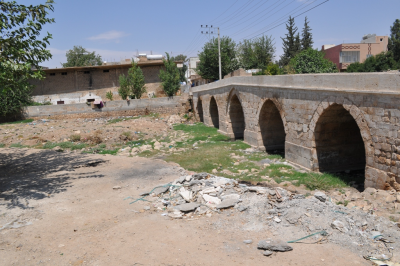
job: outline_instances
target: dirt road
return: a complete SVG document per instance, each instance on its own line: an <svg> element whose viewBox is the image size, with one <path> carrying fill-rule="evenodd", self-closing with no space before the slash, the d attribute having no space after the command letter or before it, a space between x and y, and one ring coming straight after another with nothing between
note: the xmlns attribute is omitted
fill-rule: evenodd
<svg viewBox="0 0 400 266"><path fill-rule="evenodd" d="M130 199L123 200L130 196L134 198L160 184L170 182L180 176L183 169L176 165L166 163L162 161L136 157L121 157L98 155L82 155L74 153L63 153L47 150L19 149L0 149L0 251L1 265L197 265L369 265L365 260L338 246L330 244L316 245L294 244L292 252L278 253L271 257L264 257L256 247L258 241L273 236L270 231L247 231L242 229L240 213L234 215L229 211L209 217L175 220L143 208L151 204L142 201L130 205ZM253 244L243 244L245 239L253 239Z"/></svg>

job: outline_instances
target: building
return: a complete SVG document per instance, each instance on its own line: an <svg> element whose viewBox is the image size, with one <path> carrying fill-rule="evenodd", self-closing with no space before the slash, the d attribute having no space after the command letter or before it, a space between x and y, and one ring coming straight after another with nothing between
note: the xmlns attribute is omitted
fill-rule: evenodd
<svg viewBox="0 0 400 266"><path fill-rule="evenodd" d="M361 43L345 43L338 45L323 45L321 50L325 52L325 57L335 63L341 72L345 71L350 64L357 62L363 63L368 57L387 51L388 40L388 36L376 36L376 34L368 34L363 37Z"/></svg>
<svg viewBox="0 0 400 266"><path fill-rule="evenodd" d="M33 80L29 81L35 86L32 95L35 102L50 102L54 104L67 104L88 102L101 99L106 100L106 93L111 91L113 95L113 100L122 100L118 93L119 83L119 76L122 74L127 75L128 71L131 66L131 60L127 59L120 62L105 62L100 66L72 67L66 68L44 69L45 79L41 80ZM141 98L147 98L148 94L160 97L166 96L162 88L159 76L160 70L164 68L163 57L154 55L139 55L137 62L138 66L142 69L145 79L147 93L145 93Z"/></svg>

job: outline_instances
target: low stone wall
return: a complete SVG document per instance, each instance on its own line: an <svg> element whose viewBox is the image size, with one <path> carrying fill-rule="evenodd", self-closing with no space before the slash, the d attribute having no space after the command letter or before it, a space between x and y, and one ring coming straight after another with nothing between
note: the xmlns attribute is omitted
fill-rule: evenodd
<svg viewBox="0 0 400 266"><path fill-rule="evenodd" d="M121 100L119 101L107 101L103 109L93 109L88 105L84 103L77 104L59 105L33 106L27 107L25 110L25 118L40 117L52 117L53 119L57 117L64 117L79 114L79 117L93 117L116 116L142 115L152 113L174 114L186 112L190 106L188 100L188 95L184 93L184 95L171 98L167 97L146 99L142 99L130 100L129 102Z"/></svg>

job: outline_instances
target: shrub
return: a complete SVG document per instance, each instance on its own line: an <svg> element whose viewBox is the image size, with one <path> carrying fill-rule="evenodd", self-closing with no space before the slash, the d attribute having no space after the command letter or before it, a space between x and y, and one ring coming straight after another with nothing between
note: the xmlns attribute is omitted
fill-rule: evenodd
<svg viewBox="0 0 400 266"><path fill-rule="evenodd" d="M336 65L331 61L325 58L324 57L324 53L320 51L312 49L313 48L309 48L297 54L290 62L297 74L316 73L333 73L338 72Z"/></svg>
<svg viewBox="0 0 400 266"><path fill-rule="evenodd" d="M112 91L108 91L110 92L106 92L106 98L111 101L113 100L113 95Z"/></svg>
<svg viewBox="0 0 400 266"><path fill-rule="evenodd" d="M73 142L77 142L81 140L81 135L78 134L74 134L70 136L70 140Z"/></svg>

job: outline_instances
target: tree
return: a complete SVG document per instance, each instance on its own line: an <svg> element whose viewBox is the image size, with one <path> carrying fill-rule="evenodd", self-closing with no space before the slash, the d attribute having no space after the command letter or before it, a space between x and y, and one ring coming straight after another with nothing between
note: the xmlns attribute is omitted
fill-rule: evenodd
<svg viewBox="0 0 400 266"><path fill-rule="evenodd" d="M267 66L272 60L274 56L275 51L275 47L273 45L273 41L272 37L267 36L263 36L256 39L250 40L245 40L238 44L237 53L241 67L245 69L260 69L264 70Z"/></svg>
<svg viewBox="0 0 400 266"><path fill-rule="evenodd" d="M187 56L183 55L184 54L180 54L174 57L171 57L171 60L175 62L177 61L181 61L183 62L183 66L180 68L178 68L180 78L180 82L186 82L187 80L185 75L188 68L186 64L185 64L188 60L187 61Z"/></svg>
<svg viewBox="0 0 400 266"><path fill-rule="evenodd" d="M146 92L144 76L142 71L140 67L132 59L132 66L128 71L128 75L121 74L119 77L120 88L119 88L118 92L122 99L126 99L127 97L132 95L135 99L140 99L145 92Z"/></svg>
<svg viewBox="0 0 400 266"><path fill-rule="evenodd" d="M294 19L290 16L287 25L286 23L286 28L288 32L285 38L281 38L283 42L283 55L282 55L279 63L282 67L288 64L292 58L294 58L297 53L301 50L300 38L298 34L296 35L298 29L295 25Z"/></svg>
<svg viewBox="0 0 400 266"><path fill-rule="evenodd" d="M396 62L400 62L400 20L398 19L397 18L391 27L390 26L391 34L388 41L388 51L391 51Z"/></svg>
<svg viewBox="0 0 400 266"><path fill-rule="evenodd" d="M305 17L304 27L302 32L301 47L302 50L307 50L308 48L312 48L313 42L312 36L311 29L308 24L309 22L307 19L307 17Z"/></svg>
<svg viewBox="0 0 400 266"><path fill-rule="evenodd" d="M312 49L313 48L309 48L299 53L290 61L290 65L292 65L297 74L316 73L333 73L338 72L336 65L332 62L324 57L324 53L320 51Z"/></svg>
<svg viewBox="0 0 400 266"><path fill-rule="evenodd" d="M171 59L168 53L166 53L167 59L167 60L163 59L165 70L160 70L160 74L159 76L162 82L163 89L165 93L169 96L174 96L177 91L179 90L180 86L180 81L179 72L177 67L175 63Z"/></svg>
<svg viewBox="0 0 400 266"><path fill-rule="evenodd" d="M43 79L44 75L39 64L51 58L51 53L46 49L52 36L49 32L43 39L39 38L43 25L50 23L54 23L54 19L47 17L49 11L53 11L53 0L48 0L45 4L34 6L19 5L15 1L9 2L0 1L0 101L0 115L6 116L17 113L25 106L31 102L30 94L33 87L29 82L29 79Z"/></svg>
<svg viewBox="0 0 400 266"><path fill-rule="evenodd" d="M396 62L393 55L392 51L387 51L389 52L383 52L377 55L373 56L370 57L365 60L364 63L358 63L360 62L353 63L348 66L346 71L349 72L378 72L385 71L391 69L396 69L400 68L400 62Z"/></svg>
<svg viewBox="0 0 400 266"><path fill-rule="evenodd" d="M69 67L90 66L102 65L102 59L100 55L96 55L94 51L91 53L81 46L74 46L72 50L68 50L66 53L67 62L62 64L63 68Z"/></svg>
<svg viewBox="0 0 400 266"><path fill-rule="evenodd" d="M219 80L219 70L218 47L218 38L213 38L208 42L204 45L203 49L198 56L199 56L200 61L197 66L196 71L203 79L214 80ZM221 53L221 67L222 77L235 70L236 70L240 67L236 58L236 44L231 38L227 37L222 37L220 41Z"/></svg>

